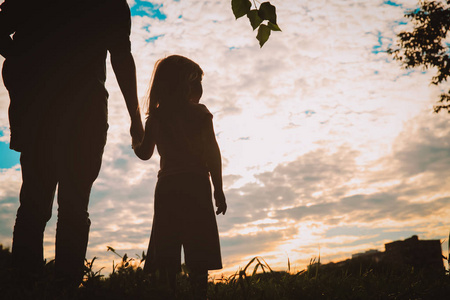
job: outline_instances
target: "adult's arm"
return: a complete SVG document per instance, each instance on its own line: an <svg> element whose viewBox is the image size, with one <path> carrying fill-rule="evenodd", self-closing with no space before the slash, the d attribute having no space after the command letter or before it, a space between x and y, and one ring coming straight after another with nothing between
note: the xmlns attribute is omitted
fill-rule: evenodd
<svg viewBox="0 0 450 300"><path fill-rule="evenodd" d="M131 121L130 133L132 137L132 143L133 147L141 142L144 134L140 112L137 94L136 72L134 60L131 52L111 52L111 63L118 82L119 86L124 97L129 115L130 115Z"/></svg>
<svg viewBox="0 0 450 300"><path fill-rule="evenodd" d="M130 33L131 31L131 18L129 8L125 0L114 0L106 2L110 5L110 33L108 37L109 41L108 49L110 53L111 61L112 66L122 93L123 94L131 121L130 133L132 137L132 143L133 147L139 144L142 140L144 133L140 112L137 93L136 72L135 62L131 53Z"/></svg>

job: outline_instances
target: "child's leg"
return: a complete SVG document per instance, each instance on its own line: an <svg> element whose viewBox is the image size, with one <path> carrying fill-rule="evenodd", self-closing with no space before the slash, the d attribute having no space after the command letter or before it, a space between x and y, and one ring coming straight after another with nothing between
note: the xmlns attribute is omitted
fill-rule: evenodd
<svg viewBox="0 0 450 300"><path fill-rule="evenodd" d="M160 270L161 272L160 277L161 283L169 288L171 293L175 293L176 291L176 275L177 273L175 269L171 268L165 268Z"/></svg>
<svg viewBox="0 0 450 300"><path fill-rule="evenodd" d="M207 295L208 274L208 270L206 268L198 267L191 267L191 271L189 275L190 280L194 295L194 299L199 299L205 300Z"/></svg>
<svg viewBox="0 0 450 300"><path fill-rule="evenodd" d="M160 273L159 279L161 286L167 287L173 295L176 290L176 275L180 272L181 260L181 248L180 227L183 227L180 223L182 212L175 211L173 208L179 206L180 199L183 200L179 194L177 182L171 176L159 179L155 191L155 211L152 230L145 268L147 270L158 269Z"/></svg>

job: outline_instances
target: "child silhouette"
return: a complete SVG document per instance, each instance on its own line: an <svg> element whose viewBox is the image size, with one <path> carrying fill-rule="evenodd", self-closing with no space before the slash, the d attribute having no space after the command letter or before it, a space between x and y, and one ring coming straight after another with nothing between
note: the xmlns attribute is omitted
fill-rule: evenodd
<svg viewBox="0 0 450 300"><path fill-rule="evenodd" d="M190 276L196 298L206 299L208 271L222 268L218 230L211 198L210 173L214 189L214 196L218 214L225 214L227 206L222 187L221 160L220 151L215 137L212 120L212 115L205 106L199 103L202 93L201 83L203 72L199 65L183 56L173 55L156 62L148 100L148 106L144 137L141 144L134 147L135 155L144 160L151 158L156 144L160 157L160 167L155 193L154 216L149 246L144 270L149 273L158 270L174 292L176 273L180 271L181 259L181 245L184 249L186 265L190 271Z"/></svg>

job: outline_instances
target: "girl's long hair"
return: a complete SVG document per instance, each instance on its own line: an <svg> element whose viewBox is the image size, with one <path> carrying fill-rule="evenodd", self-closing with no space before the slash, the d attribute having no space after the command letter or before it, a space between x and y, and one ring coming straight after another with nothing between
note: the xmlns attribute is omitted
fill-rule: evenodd
<svg viewBox="0 0 450 300"><path fill-rule="evenodd" d="M173 55L160 60L156 62L152 77L151 84L146 101L147 110L146 111L147 116L151 115L159 107L160 107L168 111L176 111L183 108L181 107L188 103L191 90L192 83L201 79L203 75L203 71L198 64L183 56Z"/></svg>

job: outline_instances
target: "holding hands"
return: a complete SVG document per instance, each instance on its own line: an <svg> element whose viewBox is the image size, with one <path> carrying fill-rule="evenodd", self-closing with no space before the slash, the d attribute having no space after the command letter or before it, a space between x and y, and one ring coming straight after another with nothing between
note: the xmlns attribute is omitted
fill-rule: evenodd
<svg viewBox="0 0 450 300"><path fill-rule="evenodd" d="M130 114L131 120L130 133L132 140L132 148L135 149L142 143L144 136L144 130L140 113L139 107L138 106L134 114Z"/></svg>
<svg viewBox="0 0 450 300"><path fill-rule="evenodd" d="M130 134L132 138L132 148L135 149L140 145L144 137L144 131L142 123L140 116L137 120L137 118L131 121L130 132Z"/></svg>

